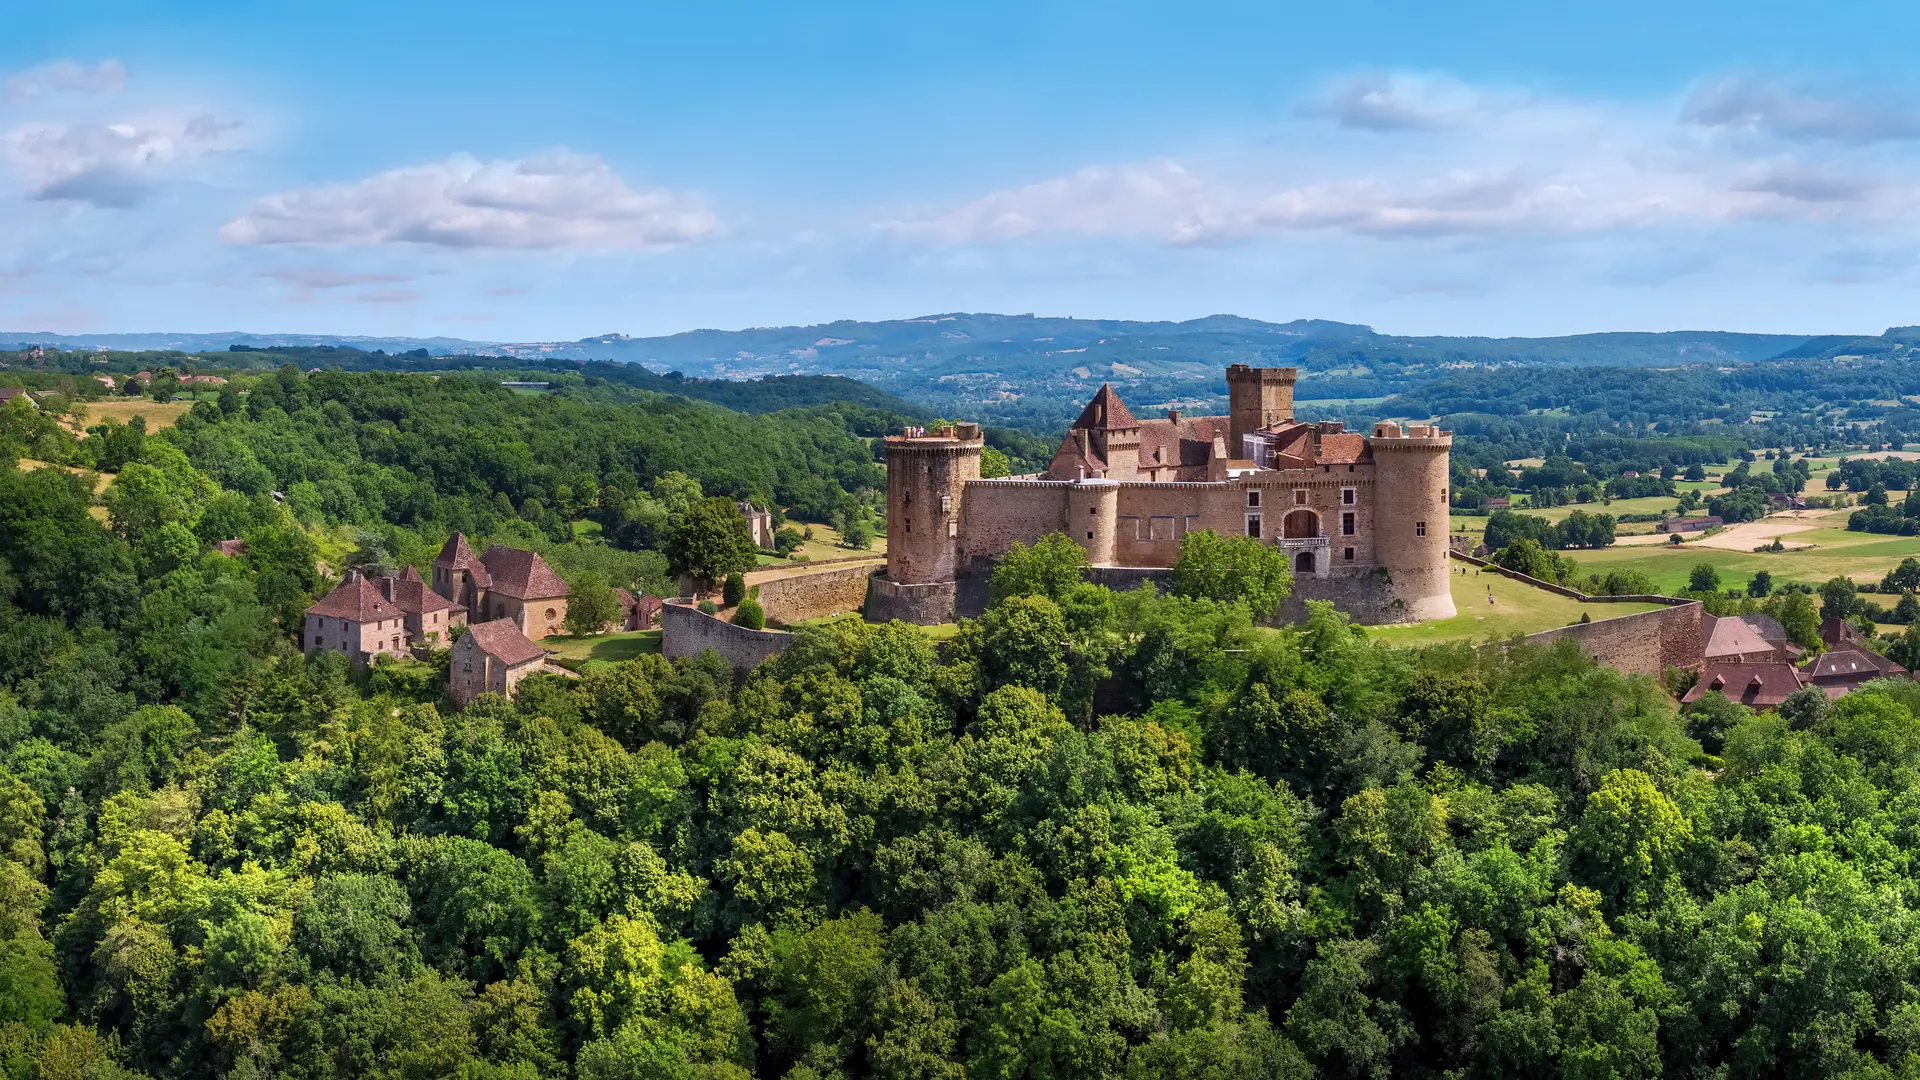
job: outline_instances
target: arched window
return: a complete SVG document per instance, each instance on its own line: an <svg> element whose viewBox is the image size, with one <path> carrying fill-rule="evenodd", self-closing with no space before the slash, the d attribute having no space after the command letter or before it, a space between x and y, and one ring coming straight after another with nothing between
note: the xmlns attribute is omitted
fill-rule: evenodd
<svg viewBox="0 0 1920 1080"><path fill-rule="evenodd" d="M1296 573L1313 573L1315 569L1315 554L1311 551L1301 551L1296 554L1294 561L1294 569Z"/></svg>
<svg viewBox="0 0 1920 1080"><path fill-rule="evenodd" d="M1288 539L1317 537L1321 535L1318 517L1313 511L1301 509L1293 511L1287 514L1283 522L1283 536Z"/></svg>

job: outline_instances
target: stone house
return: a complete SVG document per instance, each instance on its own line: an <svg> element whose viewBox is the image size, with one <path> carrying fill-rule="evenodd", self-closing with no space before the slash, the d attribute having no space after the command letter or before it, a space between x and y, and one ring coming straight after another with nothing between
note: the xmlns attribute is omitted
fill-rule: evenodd
<svg viewBox="0 0 1920 1080"><path fill-rule="evenodd" d="M622 613L616 628L625 631L631 631L651 629L657 625L662 604L661 598L644 594L637 596L622 588L615 588L614 591Z"/></svg>
<svg viewBox="0 0 1920 1080"><path fill-rule="evenodd" d="M466 608L442 597L428 588L417 570L409 566L397 576L380 579L378 583L381 593L401 611L410 644L441 645L448 640L451 628L466 624Z"/></svg>
<svg viewBox="0 0 1920 1080"><path fill-rule="evenodd" d="M1877 678L1908 675L1904 667L1859 645L1848 644L1836 647L1807 662L1799 669L1808 682L1819 687L1833 700L1841 697L1862 684Z"/></svg>
<svg viewBox="0 0 1920 1080"><path fill-rule="evenodd" d="M476 696L485 693L495 693L510 697L519 681L542 667L545 653L527 637L512 619L499 619L470 626L451 650L449 670L449 696L456 706L463 707Z"/></svg>
<svg viewBox="0 0 1920 1080"><path fill-rule="evenodd" d="M432 563L432 591L465 609L467 620L473 623L510 619L523 635L537 640L563 631L569 589L565 582L537 553L495 545L482 556L475 556L463 534L455 532Z"/></svg>
<svg viewBox="0 0 1920 1080"><path fill-rule="evenodd" d="M775 543L774 538L775 528L772 515L769 510L759 507L750 501L740 501L736 505L748 525L748 531L755 545L763 549L772 549Z"/></svg>
<svg viewBox="0 0 1920 1080"><path fill-rule="evenodd" d="M1721 517L1711 515L1702 517L1681 517L1665 519L1655 524L1655 531L1661 533L1674 533L1696 531L1702 531L1723 525Z"/></svg>
<svg viewBox="0 0 1920 1080"><path fill-rule="evenodd" d="M1738 662L1707 665L1697 682L1681 699L1682 703L1691 703L1711 692L1718 691L1730 699L1756 710L1776 709L1786 697L1808 683L1805 675L1784 660L1759 663Z"/></svg>
<svg viewBox="0 0 1920 1080"><path fill-rule="evenodd" d="M307 609L302 641L305 651L324 649L340 652L356 663L365 664L381 653L404 657L410 643L404 612L375 585L357 570L350 570L343 582L324 598Z"/></svg>

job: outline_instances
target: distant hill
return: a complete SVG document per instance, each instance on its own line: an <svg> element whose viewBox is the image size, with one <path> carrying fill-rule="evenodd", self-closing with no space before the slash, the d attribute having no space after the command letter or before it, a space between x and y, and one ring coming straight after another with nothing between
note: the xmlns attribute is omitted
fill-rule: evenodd
<svg viewBox="0 0 1920 1080"><path fill-rule="evenodd" d="M47 335L0 331L0 343L33 342L69 348L224 350L234 347L345 345L366 352L493 355L528 361L617 361L692 377L747 379L769 376L832 375L851 377L936 412L1031 426L1049 426L1067 418L1101 382L1114 382L1146 414L1164 406L1215 407L1224 392L1223 370L1229 363L1303 367L1302 399L1344 399L1386 396L1408 390L1448 370L1505 365L1666 366L1749 363L1802 354L1813 343L1881 340L1701 331L1600 333L1551 338L1415 337L1379 334L1368 326L1313 319L1274 323L1224 314L1180 322L1083 319L980 313L946 313L910 319L688 332L656 338L610 334L564 342L524 343L279 334L169 334Z"/></svg>

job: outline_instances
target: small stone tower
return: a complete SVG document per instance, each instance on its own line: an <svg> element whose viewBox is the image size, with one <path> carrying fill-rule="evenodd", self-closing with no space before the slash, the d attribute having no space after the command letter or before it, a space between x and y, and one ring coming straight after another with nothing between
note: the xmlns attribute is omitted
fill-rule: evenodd
<svg viewBox="0 0 1920 1080"><path fill-rule="evenodd" d="M1375 462L1375 514L1373 540L1376 563L1390 574L1392 592L1406 607L1405 618L1410 621L1449 618L1457 613L1450 594L1448 535L1451 433L1425 424L1404 429L1392 421L1376 424L1369 443Z"/></svg>
<svg viewBox="0 0 1920 1080"><path fill-rule="evenodd" d="M959 573L959 533L963 488L968 481L979 479L983 442L978 424L964 423L919 433L886 437L888 580L896 585L911 586L954 581Z"/></svg>

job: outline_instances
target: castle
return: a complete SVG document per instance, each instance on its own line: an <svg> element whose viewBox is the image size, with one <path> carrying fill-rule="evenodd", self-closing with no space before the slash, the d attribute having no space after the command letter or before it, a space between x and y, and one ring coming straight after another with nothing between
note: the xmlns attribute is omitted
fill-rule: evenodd
<svg viewBox="0 0 1920 1080"><path fill-rule="evenodd" d="M1376 424L1370 436L1347 432L1339 422L1296 422L1292 400L1298 369L1229 366L1229 415L1137 420L1110 386L1103 385L1068 431L1045 473L1002 479L980 479L982 439L978 425L968 423L886 437L888 560L886 577L874 579L867 617L935 624L978 610L990 566L1014 544L1062 531L1085 548L1096 579L1123 586L1174 566L1183 536L1198 530L1255 537L1288 553L1298 599L1328 599L1365 624L1452 617L1448 560L1450 433L1427 425Z"/></svg>

